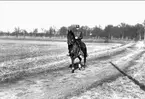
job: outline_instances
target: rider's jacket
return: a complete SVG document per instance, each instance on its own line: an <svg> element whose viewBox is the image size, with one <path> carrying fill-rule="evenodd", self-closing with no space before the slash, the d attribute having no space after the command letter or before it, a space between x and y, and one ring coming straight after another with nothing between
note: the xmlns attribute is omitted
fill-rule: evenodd
<svg viewBox="0 0 145 99"><path fill-rule="evenodd" d="M83 35L81 31L75 31L74 34L76 39L83 39Z"/></svg>
<svg viewBox="0 0 145 99"><path fill-rule="evenodd" d="M83 35L81 31L77 30L73 30L75 31L72 30L73 33L75 37L75 39L81 40L82 38L83 40ZM68 40L67 42L69 46L70 45L71 45L72 42Z"/></svg>

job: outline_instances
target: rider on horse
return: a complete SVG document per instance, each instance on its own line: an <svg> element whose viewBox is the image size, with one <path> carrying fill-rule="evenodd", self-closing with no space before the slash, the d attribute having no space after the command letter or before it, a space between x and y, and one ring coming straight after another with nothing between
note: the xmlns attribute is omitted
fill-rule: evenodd
<svg viewBox="0 0 145 99"><path fill-rule="evenodd" d="M82 46L82 41L81 40L83 39L83 35L81 31L79 31L79 25L76 25L76 31L72 31L71 29L72 32L70 33L73 33L78 44L82 51L82 47L81 44ZM72 44L68 42L68 46L69 54L68 56L70 56L70 52L72 47ZM88 54L87 53L87 55L88 55Z"/></svg>

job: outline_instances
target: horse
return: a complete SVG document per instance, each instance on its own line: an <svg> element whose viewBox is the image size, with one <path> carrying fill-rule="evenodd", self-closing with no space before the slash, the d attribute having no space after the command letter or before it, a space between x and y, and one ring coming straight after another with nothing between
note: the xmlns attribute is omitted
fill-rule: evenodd
<svg viewBox="0 0 145 99"><path fill-rule="evenodd" d="M86 67L86 63L87 51L86 44L83 42L82 41L80 45L79 42L79 40L77 39L75 39L74 33L70 30L68 30L67 38L68 44L69 46L69 43L71 47L70 52L70 56L72 64L71 63L72 73L74 73L75 69L75 63L74 62L77 57L79 60L80 65L79 63L78 65L79 69L83 67L85 68ZM83 66L81 62L82 60L81 55L84 59L84 64Z"/></svg>

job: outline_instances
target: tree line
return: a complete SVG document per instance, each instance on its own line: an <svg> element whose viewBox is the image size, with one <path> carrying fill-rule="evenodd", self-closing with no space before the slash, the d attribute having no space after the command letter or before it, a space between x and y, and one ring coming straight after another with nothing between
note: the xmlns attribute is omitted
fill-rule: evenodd
<svg viewBox="0 0 145 99"><path fill-rule="evenodd" d="M124 23L119 24L121 25L114 26L110 24L111 25L107 25L103 30L101 27L102 26L96 26L92 28L91 28L87 26L82 26L78 29L83 33L84 38L87 37L85 38L91 37L100 38L113 39L111 38L126 39L132 39L139 40L144 39L144 33L145 29L144 31L145 21L144 24L139 24L139 23L135 25L131 25ZM54 37L61 36L66 37L68 29L70 29L74 31L76 30L74 29L76 29L74 25L72 25L68 27L64 26L63 25L60 29L56 30L55 28L51 27L47 30L48 29L42 29L42 32L38 32L38 29L37 28L35 29L31 32L27 32L27 30L23 29L18 28L20 27L15 28L13 32L6 32L0 31L0 36L14 36L18 37L20 36L27 37L25 36L36 37Z"/></svg>

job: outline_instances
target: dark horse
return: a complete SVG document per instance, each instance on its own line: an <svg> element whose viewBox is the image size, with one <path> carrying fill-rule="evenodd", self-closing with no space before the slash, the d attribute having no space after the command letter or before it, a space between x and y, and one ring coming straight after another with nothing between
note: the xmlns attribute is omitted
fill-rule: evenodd
<svg viewBox="0 0 145 99"><path fill-rule="evenodd" d="M71 45L71 49L69 49L70 51L70 57L72 62L71 66L72 70L72 74L73 72L74 74L75 66L74 62L77 57L80 61L79 64L80 62L79 69L83 67L85 68L86 66L86 60L87 54L87 50L86 46L84 42L80 42L79 39L75 39L75 36L73 32L72 31L68 31L67 38L67 40L70 47ZM83 56L84 58L84 65L81 64L81 62L82 58L79 56Z"/></svg>

